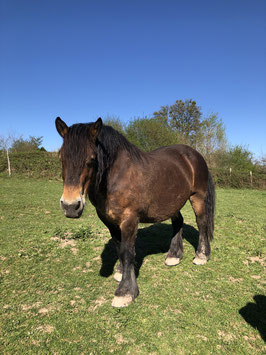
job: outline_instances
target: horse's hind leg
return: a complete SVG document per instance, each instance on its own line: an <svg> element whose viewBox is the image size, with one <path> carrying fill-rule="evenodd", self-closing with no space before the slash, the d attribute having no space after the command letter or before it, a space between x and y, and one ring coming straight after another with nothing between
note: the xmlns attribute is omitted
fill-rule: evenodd
<svg viewBox="0 0 266 355"><path fill-rule="evenodd" d="M197 194L191 196L190 201L196 216L196 220L199 232L199 241L196 253L194 258L193 263L197 265L202 265L206 264L210 257L210 253L211 251L210 246L210 242L208 236L208 221L205 203L205 196L202 194L197 193Z"/></svg>
<svg viewBox="0 0 266 355"><path fill-rule="evenodd" d="M183 218L180 212L179 211L177 216L172 217L173 237L171 243L165 262L165 264L169 266L173 266L179 264L182 258L183 254L183 242L182 238L183 222Z"/></svg>

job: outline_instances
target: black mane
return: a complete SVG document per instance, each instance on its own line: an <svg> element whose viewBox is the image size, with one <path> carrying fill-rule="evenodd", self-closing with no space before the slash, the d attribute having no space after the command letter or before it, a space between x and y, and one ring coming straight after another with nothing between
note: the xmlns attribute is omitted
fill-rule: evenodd
<svg viewBox="0 0 266 355"><path fill-rule="evenodd" d="M115 160L119 151L125 150L129 153L130 157L133 161L141 161L143 154L141 150L129 142L125 137L110 126L103 125L96 142L96 152L97 172L96 183L99 187L104 175L107 175ZM73 168L78 170L84 167L87 156L87 148L91 143L89 140L89 130L92 123L81 124L75 124L70 127L62 148L61 152L66 158L72 162Z"/></svg>
<svg viewBox="0 0 266 355"><path fill-rule="evenodd" d="M97 161L98 165L97 180L97 184L100 184L104 174L108 173L109 169L113 164L116 158L119 151L124 150L128 152L130 156L133 161L142 161L142 151L131 143L120 133L110 126L103 125L102 129L98 137L97 142Z"/></svg>

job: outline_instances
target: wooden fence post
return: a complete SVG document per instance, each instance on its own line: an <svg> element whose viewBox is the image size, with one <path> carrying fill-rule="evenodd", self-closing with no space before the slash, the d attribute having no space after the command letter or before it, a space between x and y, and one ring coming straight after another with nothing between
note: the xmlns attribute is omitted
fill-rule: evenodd
<svg viewBox="0 0 266 355"><path fill-rule="evenodd" d="M253 186L253 175L251 170L250 172L250 178L251 186Z"/></svg>
<svg viewBox="0 0 266 355"><path fill-rule="evenodd" d="M9 176L11 176L11 169L10 162L9 153L8 148L6 152L7 152L8 169Z"/></svg>

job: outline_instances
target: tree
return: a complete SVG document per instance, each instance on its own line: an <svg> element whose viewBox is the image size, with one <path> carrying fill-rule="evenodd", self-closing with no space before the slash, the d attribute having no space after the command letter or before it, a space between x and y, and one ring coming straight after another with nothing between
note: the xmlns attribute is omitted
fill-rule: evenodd
<svg viewBox="0 0 266 355"><path fill-rule="evenodd" d="M179 134L183 136L185 140L191 145L195 147L197 142L198 135L200 134L201 117L202 115L201 108L197 105L195 101L191 99L187 99L184 101L180 100L176 100L174 104L170 106L162 106L160 110L156 112L154 112L153 117L161 121L165 124L169 124L172 129L176 130Z"/></svg>
<svg viewBox="0 0 266 355"><path fill-rule="evenodd" d="M236 146L230 148L224 155L223 162L220 163L223 167L228 169L231 168L234 170L243 171L254 171L254 168L256 168L255 164L253 164L253 154L246 148L240 145L236 145Z"/></svg>
<svg viewBox="0 0 266 355"><path fill-rule="evenodd" d="M154 118L162 123L164 126L169 127L170 117L170 110L168 105L164 105L166 106L161 106L161 109L159 111L155 111L153 114L153 118Z"/></svg>
<svg viewBox="0 0 266 355"><path fill-rule="evenodd" d="M123 134L125 133L124 126L124 125L121 121L119 117L115 116L109 116L109 115L104 118L104 124L112 127L120 133Z"/></svg>
<svg viewBox="0 0 266 355"><path fill-rule="evenodd" d="M266 173L266 155L264 155L266 154L262 155L260 159L258 160L257 165L259 166L260 170Z"/></svg>
<svg viewBox="0 0 266 355"><path fill-rule="evenodd" d="M9 134L8 137L0 137L0 150L6 155L7 159L9 176L11 176L11 170L10 153L28 152L37 151L45 151L44 147L40 147L42 143L43 137L38 137L30 136L29 139L23 139L21 135L19 138L15 138L15 137Z"/></svg>
<svg viewBox="0 0 266 355"><path fill-rule="evenodd" d="M38 150L46 150L42 147L40 148L41 144L42 146L43 137L39 137L29 136L29 139L23 139L22 136L20 138L16 139L15 138L11 147L11 150L17 152L35 151Z"/></svg>
<svg viewBox="0 0 266 355"><path fill-rule="evenodd" d="M130 122L126 128L126 136L132 143L136 145L140 148L145 151L150 151L162 146L176 144L177 142L177 134L172 130L164 125L160 120L153 118L146 118L138 118Z"/></svg>
<svg viewBox="0 0 266 355"><path fill-rule="evenodd" d="M197 137L197 148L202 154L205 158L209 166L215 166L215 159L220 152L225 150L227 142L226 137L225 128L223 123L221 119L219 119L217 114L212 113L212 114L205 118L201 123L199 133Z"/></svg>

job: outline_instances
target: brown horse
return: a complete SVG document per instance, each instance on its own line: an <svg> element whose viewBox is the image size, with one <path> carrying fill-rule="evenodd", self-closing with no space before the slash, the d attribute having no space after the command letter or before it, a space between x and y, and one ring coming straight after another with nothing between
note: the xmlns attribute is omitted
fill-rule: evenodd
<svg viewBox="0 0 266 355"><path fill-rule="evenodd" d="M162 147L148 153L142 151L132 144L122 135L109 126L103 125L100 117L96 122L87 124L75 124L69 127L58 117L56 121L56 129L64 140L59 155L62 162L62 173L64 184L64 190L60 201L62 209L67 217L76 218L82 214L87 193L91 202L95 207L99 217L108 228L116 247L120 263L114 276L119 283L112 303L113 307L124 307L130 304L137 297L139 292L136 280L134 264L135 256L135 242L139 222L157 223L172 218L173 236L165 262L169 266L178 265L183 255L182 229L183 220L180 210L189 198L194 210L199 231L199 243L193 262L197 265L204 265L210 257L210 241L213 237L214 219L215 192L210 173L203 157L194 149L185 145L177 145Z"/></svg>

